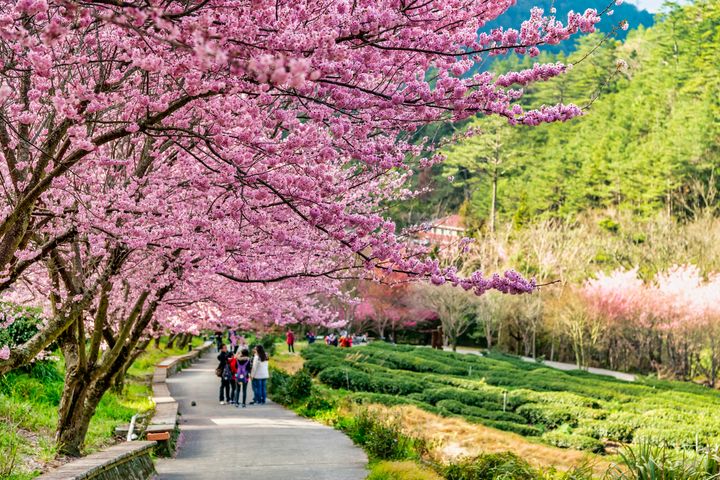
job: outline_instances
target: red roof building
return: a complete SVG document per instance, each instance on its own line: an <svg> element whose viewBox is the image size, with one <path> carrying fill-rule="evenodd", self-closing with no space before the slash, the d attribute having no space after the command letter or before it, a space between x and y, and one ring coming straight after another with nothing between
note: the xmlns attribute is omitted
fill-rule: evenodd
<svg viewBox="0 0 720 480"><path fill-rule="evenodd" d="M465 228L461 215L454 214L446 217L441 218L431 222L431 227L427 230L418 233L418 239L428 244L447 245L457 242L465 236Z"/></svg>

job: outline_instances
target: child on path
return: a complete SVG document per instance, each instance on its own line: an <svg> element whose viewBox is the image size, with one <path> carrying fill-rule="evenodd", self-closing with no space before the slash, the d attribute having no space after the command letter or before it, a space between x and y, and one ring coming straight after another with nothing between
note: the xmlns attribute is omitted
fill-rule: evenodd
<svg viewBox="0 0 720 480"><path fill-rule="evenodd" d="M246 408L247 390L248 381L252 367L252 361L249 356L249 351L244 347L235 357L236 364L235 379L237 385L233 399L233 403L235 404L236 408L240 407L239 397L242 390L242 408Z"/></svg>
<svg viewBox="0 0 720 480"><path fill-rule="evenodd" d="M254 356L250 376L252 383L254 398L253 404L265 404L267 399L267 380L269 377L269 366L268 357L262 345L257 345L254 350Z"/></svg>

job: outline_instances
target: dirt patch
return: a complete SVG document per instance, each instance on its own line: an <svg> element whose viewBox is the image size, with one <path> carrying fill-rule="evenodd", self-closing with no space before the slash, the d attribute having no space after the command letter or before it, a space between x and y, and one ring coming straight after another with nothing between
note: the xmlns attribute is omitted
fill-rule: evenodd
<svg viewBox="0 0 720 480"><path fill-rule="evenodd" d="M582 464L591 464L596 473L603 474L611 464L599 456L576 450L558 448L539 443L513 433L501 431L481 425L471 423L459 418L445 418L411 406L398 406L396 407L378 407L388 415L396 415L401 418L408 433L419 434L435 442L436 446L434 453L445 461L464 456L474 456L482 453L513 452L533 465L539 467L554 467L560 470L566 470Z"/></svg>
<svg viewBox="0 0 720 480"><path fill-rule="evenodd" d="M293 374L302 369L304 365L304 358L297 353L294 354L284 353L271 357L270 362L271 366L285 371L291 374Z"/></svg>

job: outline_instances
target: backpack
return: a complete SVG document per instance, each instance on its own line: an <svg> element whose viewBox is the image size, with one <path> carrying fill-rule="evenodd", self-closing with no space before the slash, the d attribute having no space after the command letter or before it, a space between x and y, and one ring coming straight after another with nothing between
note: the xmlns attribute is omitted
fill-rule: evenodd
<svg viewBox="0 0 720 480"><path fill-rule="evenodd" d="M230 368L229 363L226 363L223 370L222 377L223 380L230 380L232 377L232 372Z"/></svg>
<svg viewBox="0 0 720 480"><path fill-rule="evenodd" d="M236 380L242 382L246 382L248 377L248 367L250 364L250 360L246 360L243 362L238 362L237 365Z"/></svg>

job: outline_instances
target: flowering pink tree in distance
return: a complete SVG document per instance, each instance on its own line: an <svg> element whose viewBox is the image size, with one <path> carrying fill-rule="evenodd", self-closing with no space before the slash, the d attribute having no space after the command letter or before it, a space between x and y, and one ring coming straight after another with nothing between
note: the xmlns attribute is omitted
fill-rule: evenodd
<svg viewBox="0 0 720 480"><path fill-rule="evenodd" d="M688 378L694 373L703 373L711 384L715 384L720 363L720 351L716 334L720 328L720 310L717 299L720 294L720 282L716 273L705 279L698 268L692 265L673 266L665 272L659 272L651 283L645 283L639 278L637 269L626 271L617 270L609 275L599 274L597 278L588 280L583 287L582 294L589 314L601 318L604 323L608 338L620 351L621 356L633 356L633 350L641 349L656 368L667 366L676 377ZM710 352L709 359L702 359L700 354L704 348Z"/></svg>
<svg viewBox="0 0 720 480"><path fill-rule="evenodd" d="M448 282L479 294L493 288L510 294L532 291L536 286L513 272L486 277L478 271L465 278L401 242L393 223L378 213L383 203L407 196L404 186L415 158L430 165L435 145L429 140L410 143L429 123L491 113L527 125L569 119L581 113L575 105L555 105L525 112L517 103L523 85L564 73L565 65L538 65L527 71L463 76L478 60L510 52L536 56L538 46L557 43L575 33L592 31L600 16L595 10L570 14L564 23L535 9L519 30L501 29L477 34L486 22L499 17L512 3L508 0L485 0L406 2L397 0L301 2L211 0L155 3L128 1L0 0L0 171L3 188L0 217L0 290L14 296L25 290L45 299L50 313L46 327L23 346L0 353L0 373L21 365L56 339L62 345L68 370L57 435L63 452L77 455L98 399L152 332L162 326L193 331L202 319L181 310L210 305L240 322L250 316L270 322L302 314L323 318L326 312L312 300L314 294L330 294L344 277L373 276L378 269L390 269L440 284ZM310 299L302 302L272 290Z"/></svg>

